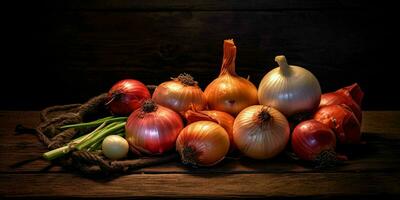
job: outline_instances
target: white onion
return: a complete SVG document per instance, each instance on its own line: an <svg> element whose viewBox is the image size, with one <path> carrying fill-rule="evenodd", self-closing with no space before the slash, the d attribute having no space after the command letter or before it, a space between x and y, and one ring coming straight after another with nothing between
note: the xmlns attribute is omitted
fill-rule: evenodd
<svg viewBox="0 0 400 200"><path fill-rule="evenodd" d="M277 109L287 116L290 116L297 113L312 111L317 108L320 102L321 94L321 89L318 81L312 73L305 69L298 66L288 65L285 56L276 56L275 60L280 66L272 70L265 75L260 84L258 90L258 96L260 104L271 106Z"/></svg>
<svg viewBox="0 0 400 200"><path fill-rule="evenodd" d="M110 135L105 138L102 143L102 151L104 155L108 158L113 160L117 160L125 157L127 154L129 150L129 146L127 141L122 137L118 135Z"/></svg>

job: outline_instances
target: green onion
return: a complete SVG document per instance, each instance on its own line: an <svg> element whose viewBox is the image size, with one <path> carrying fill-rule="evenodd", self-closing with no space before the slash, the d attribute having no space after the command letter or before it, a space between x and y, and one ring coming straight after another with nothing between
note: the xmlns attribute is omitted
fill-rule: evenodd
<svg viewBox="0 0 400 200"><path fill-rule="evenodd" d="M43 154L43 157L48 160L52 160L60 157L68 153L75 147L72 147L76 144L80 143L86 139L91 137L92 136L97 132L98 132L100 127L90 133L85 135L83 135L71 141L71 142L64 146L47 152Z"/></svg>
<svg viewBox="0 0 400 200"><path fill-rule="evenodd" d="M128 120L127 119L127 117L115 117L109 116L111 117L106 117L95 121L83 123L74 124L62 126L61 129L74 128L88 128L97 126L105 122L108 123L119 122Z"/></svg>
<svg viewBox="0 0 400 200"><path fill-rule="evenodd" d="M123 137L125 134L125 126L127 117L116 117L111 116L100 119L91 122L75 124L67 125L60 128L64 129L69 128L80 128L97 127L96 129L87 134L81 136L73 140L66 145L62 147L49 151L43 154L43 157L48 160L52 160L58 158L67 154L71 151L76 149L79 150L86 150L91 151L100 149L103 141L106 136L110 135L115 134L119 135Z"/></svg>
<svg viewBox="0 0 400 200"><path fill-rule="evenodd" d="M126 122L115 122L108 125L102 129L90 138L87 140L80 143L76 145L76 149L78 150L82 150L87 148L94 144L98 141L102 141L105 137L112 134L113 133L117 133L122 131L123 130L124 130Z"/></svg>

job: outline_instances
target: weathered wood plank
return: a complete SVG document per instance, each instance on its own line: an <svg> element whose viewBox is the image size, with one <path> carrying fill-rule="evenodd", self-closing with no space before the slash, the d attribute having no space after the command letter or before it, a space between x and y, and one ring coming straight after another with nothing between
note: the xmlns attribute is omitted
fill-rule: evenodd
<svg viewBox="0 0 400 200"><path fill-rule="evenodd" d="M351 155L351 160L344 165L336 168L332 171L345 172L350 172L359 171L363 172L390 171L399 171L400 167L400 161L398 157L400 150L399 146L400 140L400 112L378 112L371 111L363 113L364 119L363 125L364 139L368 145L354 147L354 151ZM16 163L34 158L47 150L45 146L40 143L34 135L13 135L13 131L15 124L20 123L26 126L34 127L39 122L38 117L38 112L32 111L28 112L8 111L2 111L0 114L0 121L2 125L0 127L0 161L0 173L19 173L38 172L48 167L50 163L42 160L33 161L17 168L10 167ZM135 173L193 173L197 174L208 173L245 173L298 172L318 172L318 171L293 161L282 156L272 160L262 161L251 160L244 158L237 160L228 159L215 167L194 169L188 168L177 162L151 167L136 171ZM50 172L62 172L64 171L59 165L49 169Z"/></svg>
<svg viewBox="0 0 400 200"><path fill-rule="evenodd" d="M180 198L197 197L238 198L264 197L275 198L289 197L310 198L330 198L351 197L356 198L365 197L378 199L383 195L400 196L400 174L374 173L316 173L312 174L282 173L274 174L242 174L226 175L206 174L198 175L176 174L135 174L107 180L96 180L83 178L73 174L0 174L0 194L4 197L30 197L43 198L66 197L79 198L83 197L120 198L144 197L149 198L161 197Z"/></svg>
<svg viewBox="0 0 400 200"><path fill-rule="evenodd" d="M399 134L400 132L400 111L364 111L363 114L362 132L378 133L393 134Z"/></svg>

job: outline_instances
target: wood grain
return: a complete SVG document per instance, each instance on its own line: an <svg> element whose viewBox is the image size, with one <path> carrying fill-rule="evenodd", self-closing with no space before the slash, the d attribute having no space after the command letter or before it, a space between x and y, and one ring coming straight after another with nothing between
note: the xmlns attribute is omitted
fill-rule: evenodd
<svg viewBox="0 0 400 200"><path fill-rule="evenodd" d="M363 139L368 143L365 145L355 146L350 156L351 160L333 170L337 172L366 172L393 171L398 172L400 168L400 161L398 158L400 151L399 145L400 141L400 112L378 112L370 111L363 113L364 120L362 130L364 134ZM2 111L0 114L0 122L2 122L2 126L0 126L0 161L0 173L32 173L39 172L46 169L52 172L67 172L59 166L54 166L48 169L50 163L43 160L37 160L15 168L11 166L22 161L28 160L36 157L42 153L47 151L46 147L37 140L36 136L27 134L18 135L14 135L15 124L22 124L29 127L34 127L39 121L39 116L38 112L32 111L28 112ZM300 173L309 172L317 172L319 171L301 163L289 160L285 155L281 156L272 160L260 161L243 158L239 160L233 159L228 159L215 167L192 169L184 166L178 162L169 163L139 170L131 173L149 173L153 174L166 173L191 173L195 174L216 173L271 173L296 172Z"/></svg>
<svg viewBox="0 0 400 200"><path fill-rule="evenodd" d="M367 145L361 146L353 146L349 161L343 165L330 170L317 170L297 162L291 161L283 157L265 161L257 161L245 158L238 160L226 160L215 167L194 169L188 168L178 163L170 163L139 170L130 175L101 177L91 177L83 176L76 172L63 169L59 166L49 167L50 163L42 160L31 162L18 168L10 167L15 163L35 157L39 153L46 151L45 147L38 142L36 136L27 134L13 135L13 127L18 123L33 127L38 123L38 112L0 111L0 197L5 198L24 198L28 197L40 199L63 198L122 198L126 199L135 198L236 198L257 198L264 197L278 199L289 197L312 199L338 199L342 198L363 199L379 199L383 195L396 199L400 194L400 164L399 160L400 126L399 120L400 112L386 111L375 112L371 111L363 113L364 120L362 128Z"/></svg>
<svg viewBox="0 0 400 200"><path fill-rule="evenodd" d="M378 199L380 195L400 195L400 174L374 173L345 173L319 173L307 174L285 173L277 173L275 174L232 174L216 175L208 174L198 175L176 174L138 174L125 176L109 180L101 180L83 179L73 174L48 174L44 176L40 174L16 174L12 175L0 174L0 194L7 194L3 197L18 197L55 198L64 197L117 198L155 198L159 197L180 198L238 198L253 198L257 197L276 198L293 197L322 198L365 197ZM23 187L16 185L18 183L24 183ZM74 182L70 180L79 180L79 182Z"/></svg>

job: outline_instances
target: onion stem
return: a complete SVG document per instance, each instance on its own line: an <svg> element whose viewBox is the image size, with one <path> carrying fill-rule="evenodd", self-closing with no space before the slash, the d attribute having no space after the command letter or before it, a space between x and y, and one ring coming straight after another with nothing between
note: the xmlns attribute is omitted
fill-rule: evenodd
<svg viewBox="0 0 400 200"><path fill-rule="evenodd" d="M222 66L219 77L220 76L227 74L229 74L233 76L237 76L236 72L235 71L235 64L236 54L237 50L235 45L233 39L226 39L228 40L224 40L223 61Z"/></svg>
<svg viewBox="0 0 400 200"><path fill-rule="evenodd" d="M287 62L286 57L283 55L279 55L275 57L275 61L279 64L280 70L283 75L288 75L290 68L290 67Z"/></svg>

